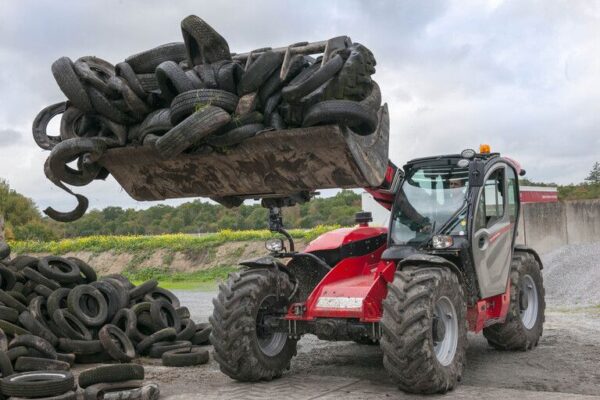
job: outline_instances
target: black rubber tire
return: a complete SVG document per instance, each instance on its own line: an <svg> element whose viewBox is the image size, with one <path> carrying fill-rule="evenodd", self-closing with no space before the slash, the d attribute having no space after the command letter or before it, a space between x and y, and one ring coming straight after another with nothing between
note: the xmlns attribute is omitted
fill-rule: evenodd
<svg viewBox="0 0 600 400"><path fill-rule="evenodd" d="M50 121L56 116L64 113L67 108L67 102L62 102L47 106L37 114L32 125L32 132L34 140L39 147L45 150L50 150L59 143L61 140L60 136L50 136L47 132L47 127ZM0 256L0 260L4 258Z"/></svg>
<svg viewBox="0 0 600 400"><path fill-rule="evenodd" d="M300 101L305 96L317 89L331 78L342 69L344 62L343 58L338 54L337 54L318 69L311 74L308 78L297 84L285 86L282 90L282 95L285 100L291 103Z"/></svg>
<svg viewBox="0 0 600 400"><path fill-rule="evenodd" d="M13 323L17 321L19 315L18 311L11 307L4 306L0 306L0 320L4 320L9 322L13 322Z"/></svg>
<svg viewBox="0 0 600 400"><path fill-rule="evenodd" d="M121 307L121 298L116 288L108 282L100 280L102 281L91 282L93 283L89 284L94 287L100 291L104 297L106 301L107 305L107 320L111 320Z"/></svg>
<svg viewBox="0 0 600 400"><path fill-rule="evenodd" d="M92 400L114 398L120 398L146 400L157 400L159 395L158 385L152 384L144 385L144 382L140 380L132 380L116 383L100 383L89 386L83 391L83 400ZM152 388L149 390L146 388Z"/></svg>
<svg viewBox="0 0 600 400"><path fill-rule="evenodd" d="M231 60L231 55L227 41L216 31L208 24L200 18L194 15L190 15L182 20L181 25L181 29L185 45L188 64L190 67L201 64L210 64L224 60Z"/></svg>
<svg viewBox="0 0 600 400"><path fill-rule="evenodd" d="M115 72L116 76L121 77L126 81L129 86L140 99L146 98L147 94L140 82L134 71L129 63L125 62L122 62L115 65Z"/></svg>
<svg viewBox="0 0 600 400"><path fill-rule="evenodd" d="M238 94L240 96L257 91L267 80L271 74L277 70L282 63L283 59L283 54L271 51L266 51L259 56L248 68L245 72L240 81L237 88Z"/></svg>
<svg viewBox="0 0 600 400"><path fill-rule="evenodd" d="M139 120L143 120L148 113L153 111L144 99L147 97L141 97L136 94L126 81L122 78L115 78L121 80L120 93L130 113L135 116L135 118Z"/></svg>
<svg viewBox="0 0 600 400"><path fill-rule="evenodd" d="M531 253L525 252L515 251L513 257L511 264L510 278L511 282L510 293L510 304L508 314L504 323L495 324L483 329L483 333L490 345L499 350L518 350L523 351L530 350L537 346L540 338L543 332L543 326L545 319L545 292L541 270L541 265ZM529 330L525 327L520 315L520 307L521 281L525 275L529 275L532 279L535 285L538 298L538 313L534 325Z"/></svg>
<svg viewBox="0 0 600 400"><path fill-rule="evenodd" d="M18 346L20 347L15 347L6 351L6 354L11 362L22 356L28 356L29 354L29 350L28 348L23 346Z"/></svg>
<svg viewBox="0 0 600 400"><path fill-rule="evenodd" d="M226 62L220 64L216 72L217 87L222 90L232 93L237 93L237 85L243 75L244 71L242 66L235 62Z"/></svg>
<svg viewBox="0 0 600 400"><path fill-rule="evenodd" d="M10 359L6 351L0 351L0 376L2 377L6 377L11 375L15 373L14 372L12 364Z"/></svg>
<svg viewBox="0 0 600 400"><path fill-rule="evenodd" d="M105 365L82 371L79 376L79 387L84 388L99 383L114 383L132 380L144 380L144 368L142 365L134 364L116 364L114 365Z"/></svg>
<svg viewBox="0 0 600 400"><path fill-rule="evenodd" d="M110 79L115 77L115 67L110 63L104 60L94 56L85 56L76 60L73 65L75 71L81 80L82 82L95 88L106 95L111 95L107 83Z"/></svg>
<svg viewBox="0 0 600 400"><path fill-rule="evenodd" d="M74 365L76 356L75 355L74 353L61 353L57 352L57 360L65 362L71 366L71 367Z"/></svg>
<svg viewBox="0 0 600 400"><path fill-rule="evenodd" d="M211 134L230 121L230 115L221 108L211 106L207 106L191 115L169 131L156 142L156 148L162 157L167 159L175 157L193 145L198 143Z"/></svg>
<svg viewBox="0 0 600 400"><path fill-rule="evenodd" d="M18 311L19 313L27 310L27 309L26 305L22 303L7 292L3 290L0 290L0 303L1 303Z"/></svg>
<svg viewBox="0 0 600 400"><path fill-rule="evenodd" d="M5 332L1 329L0 330L0 351L7 351L8 349L8 338Z"/></svg>
<svg viewBox="0 0 600 400"><path fill-rule="evenodd" d="M154 73L149 73L145 74L136 74L137 79L144 90L151 95L154 93L158 96L160 94L160 90L158 84L158 82ZM148 98L149 103L152 104L150 95Z"/></svg>
<svg viewBox="0 0 600 400"><path fill-rule="evenodd" d="M56 256L48 256L40 259L38 266L38 271L43 275L49 279L52 279L62 284L67 284L79 281L80 277L80 271L77 264L65 258Z"/></svg>
<svg viewBox="0 0 600 400"><path fill-rule="evenodd" d="M23 311L19 316L19 323L26 329L34 335L38 336L48 341L52 346L56 346L58 342L58 338L54 333L38 320L28 311Z"/></svg>
<svg viewBox="0 0 600 400"><path fill-rule="evenodd" d="M194 90L194 85L179 65L172 61L167 61L160 64L156 69L155 73L161 95L166 101L171 102L178 94L192 90Z"/></svg>
<svg viewBox="0 0 600 400"><path fill-rule="evenodd" d="M87 89L89 97L97 113L118 124L128 125L136 121L133 118L127 115L113 104L103 93L92 87L88 87Z"/></svg>
<svg viewBox="0 0 600 400"><path fill-rule="evenodd" d="M57 290L61 287L59 283L53 280L47 278L35 270L29 267L25 267L22 271L25 276L35 282L43 285L53 290Z"/></svg>
<svg viewBox="0 0 600 400"><path fill-rule="evenodd" d="M49 370L64 371L70 371L70 364L67 362L57 360L53 360L45 358L31 357L24 356L17 358L14 368L18 372L33 371L45 371Z"/></svg>
<svg viewBox="0 0 600 400"><path fill-rule="evenodd" d="M182 320L189 319L191 315L190 314L188 307L183 306L185 307L180 307L176 308L176 311L179 316ZM5 318L0 318L3 319Z"/></svg>
<svg viewBox="0 0 600 400"><path fill-rule="evenodd" d="M118 327L133 341L139 341L143 339L139 337L136 333L137 329L137 318L135 313L130 309L120 309L110 323Z"/></svg>
<svg viewBox="0 0 600 400"><path fill-rule="evenodd" d="M67 288L59 288L52 293L47 299L46 305L48 312L48 316L53 316L56 311L60 309L67 309L67 302L68 296L71 290Z"/></svg>
<svg viewBox="0 0 600 400"><path fill-rule="evenodd" d="M33 398L57 396L73 390L75 382L72 372L67 371L34 371L15 374L0 380L0 390L4 396Z"/></svg>
<svg viewBox="0 0 600 400"><path fill-rule="evenodd" d="M0 264L0 274L1 286L0 284L1 289L6 291L15 290L15 285L17 281L15 273L10 269L4 265Z"/></svg>
<svg viewBox="0 0 600 400"><path fill-rule="evenodd" d="M255 136L258 132L265 129L264 124L248 124L232 130L222 135L218 136L212 136L207 138L206 142L210 145L216 147L224 147L233 146L239 144L248 139Z"/></svg>
<svg viewBox="0 0 600 400"><path fill-rule="evenodd" d="M209 318L212 329L210 340L214 347L214 358L219 363L221 371L232 378L241 381L251 381L268 380L280 377L285 369L289 368L291 359L296 353L296 347L297 341L286 336L285 341L279 353L273 356L266 355L260 348L257 335L256 320L259 308L265 300L274 297L277 292L284 299L292 294L293 286L289 276L284 272L271 268L253 268L237 273L231 273L225 283L221 284L218 296L213 300L214 308L212 316ZM230 330L232 324L249 327L247 329ZM287 308L287 304L281 304L281 311Z"/></svg>
<svg viewBox="0 0 600 400"><path fill-rule="evenodd" d="M157 301L152 301L150 309L150 313L152 320L153 325L156 327L156 330L172 327L178 332L180 331L181 327L181 320L174 308L169 302L162 300Z"/></svg>
<svg viewBox="0 0 600 400"><path fill-rule="evenodd" d="M77 108L85 112L93 112L94 108L82 82L74 69L73 62L67 57L61 57L52 64L51 70L56 81L61 90L73 105Z"/></svg>
<svg viewBox="0 0 600 400"><path fill-rule="evenodd" d="M182 349L186 349L189 351L193 344L189 341L181 340L180 341L174 340L176 341L158 342L153 344L148 352L148 356L151 358L161 358L164 353L168 351Z"/></svg>
<svg viewBox="0 0 600 400"><path fill-rule="evenodd" d="M46 358L55 360L57 359L57 355L53 345L48 341L38 336L30 334L16 336L9 344L9 349L21 346L27 347L29 349L34 349L40 353Z"/></svg>
<svg viewBox="0 0 600 400"><path fill-rule="evenodd" d="M141 298L155 289L158 285L158 281L155 279L151 279L146 281L139 285L129 290L129 296L131 300L136 300Z"/></svg>
<svg viewBox="0 0 600 400"><path fill-rule="evenodd" d="M95 327L103 325L106 322L108 314L108 306L104 297L100 291L91 285L78 285L69 292L67 299L67 304L68 310L82 322L89 327ZM96 304L95 310L91 310L87 307L83 307L91 298ZM84 297L88 297L87 301Z"/></svg>
<svg viewBox="0 0 600 400"><path fill-rule="evenodd" d="M76 355L76 364L92 364L105 363L113 361L111 357L104 351L95 354L83 355Z"/></svg>
<svg viewBox="0 0 600 400"><path fill-rule="evenodd" d="M53 317L53 321L56 325L66 337L77 340L92 340L92 333L79 319L65 309L59 309L54 312Z"/></svg>
<svg viewBox="0 0 600 400"><path fill-rule="evenodd" d="M168 108L163 108L149 113L140 125L135 137L129 138L143 144L145 136L152 134L160 136L169 131L173 126L171 123L171 110Z"/></svg>
<svg viewBox="0 0 600 400"><path fill-rule="evenodd" d="M47 298L42 296L38 296L31 300L28 306L28 309L32 316L44 325L48 325L48 321L51 321L51 317L47 309Z"/></svg>
<svg viewBox="0 0 600 400"><path fill-rule="evenodd" d="M137 352L141 355L145 354L148 349L155 343L163 341L175 340L177 333L174 328L165 328L154 333L150 335L138 343L136 347Z"/></svg>
<svg viewBox="0 0 600 400"><path fill-rule="evenodd" d="M223 90L213 89L196 89L178 94L173 100L171 104L171 112L170 116L172 125L176 125L200 108L209 105L221 108L231 113L235 111L239 99L236 95Z"/></svg>
<svg viewBox="0 0 600 400"><path fill-rule="evenodd" d="M163 288L157 287L153 291L149 293L144 296L144 301L151 302L151 301L163 299L169 301L176 309L180 307L180 302L175 294L168 290Z"/></svg>
<svg viewBox="0 0 600 400"><path fill-rule="evenodd" d="M189 319L183 319L181 322L181 327L182 327L178 332L177 337L176 335L176 340L191 340L196 333L196 325L193 320Z"/></svg>
<svg viewBox="0 0 600 400"><path fill-rule="evenodd" d="M377 126L377 115L373 110L368 110L358 102L346 100L330 100L320 102L310 108L304 117L302 125L306 127L323 124L338 124L347 126L360 135L368 135L374 132Z"/></svg>
<svg viewBox="0 0 600 400"><path fill-rule="evenodd" d="M108 323L101 328L98 334L99 339L103 347L110 356L115 360L121 362L130 362L136 355L136 351L132 342L123 331L116 326Z"/></svg>
<svg viewBox="0 0 600 400"><path fill-rule="evenodd" d="M82 260L78 258L74 257L68 257L66 258L75 263L79 268L82 276L87 284L88 284L97 280L97 275L94 269L88 264Z"/></svg>
<svg viewBox="0 0 600 400"><path fill-rule="evenodd" d="M466 302L464 292L456 274L445 268L425 266L407 267L395 273L394 281L388 284L388 294L383 303L383 316L381 321L382 335L380 342L384 357L384 366L401 390L412 393L444 393L453 388L460 381L466 360L467 334ZM449 299L456 312L458 334L455 354L452 360L445 366L440 363L435 355L432 329L434 316L434 306L441 297Z"/></svg>
<svg viewBox="0 0 600 400"><path fill-rule="evenodd" d="M35 268L37 267L37 263L40 262L38 258L26 255L19 255L11 260L8 265L12 268L13 266L16 271L20 271L26 267Z"/></svg>
<svg viewBox="0 0 600 400"><path fill-rule="evenodd" d="M73 353L76 355L87 355L96 354L104 350L99 340L76 340L65 338L59 338L57 348L64 352Z"/></svg>
<svg viewBox="0 0 600 400"><path fill-rule="evenodd" d="M192 346L192 347L173 350L163 353L162 360L163 365L174 367L182 367L200 365L208 363L209 359L209 354L207 350L200 347Z"/></svg>
<svg viewBox="0 0 600 400"><path fill-rule="evenodd" d="M191 340L194 345L202 346L203 345L210 345L210 338L212 331L212 326L208 323L201 323L196 325L196 332Z"/></svg>
<svg viewBox="0 0 600 400"><path fill-rule="evenodd" d="M46 298L50 296L53 292L53 290L43 285L37 284L34 288L34 292L36 293L31 293L37 297L37 294Z"/></svg>
<svg viewBox="0 0 600 400"><path fill-rule="evenodd" d="M154 48L129 56L125 60L130 66L136 74L147 74L154 73L156 69L162 62L169 61L180 62L186 58L186 49L184 43L179 42L175 42L158 46Z"/></svg>

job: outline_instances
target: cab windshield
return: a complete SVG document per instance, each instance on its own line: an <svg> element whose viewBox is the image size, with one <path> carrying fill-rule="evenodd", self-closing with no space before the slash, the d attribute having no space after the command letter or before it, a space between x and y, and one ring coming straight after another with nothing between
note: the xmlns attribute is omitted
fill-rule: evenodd
<svg viewBox="0 0 600 400"><path fill-rule="evenodd" d="M436 233L465 235L466 229L466 197L468 185L468 168L461 168L450 162L442 164L410 168L400 188L396 198L392 214L392 222L390 234L393 244L421 245Z"/></svg>

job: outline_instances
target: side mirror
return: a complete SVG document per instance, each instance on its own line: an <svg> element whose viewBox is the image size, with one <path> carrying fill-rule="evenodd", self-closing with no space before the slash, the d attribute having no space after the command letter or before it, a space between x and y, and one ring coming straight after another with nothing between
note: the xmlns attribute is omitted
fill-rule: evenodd
<svg viewBox="0 0 600 400"><path fill-rule="evenodd" d="M469 187L480 187L484 185L485 165L482 161L474 160L469 163Z"/></svg>

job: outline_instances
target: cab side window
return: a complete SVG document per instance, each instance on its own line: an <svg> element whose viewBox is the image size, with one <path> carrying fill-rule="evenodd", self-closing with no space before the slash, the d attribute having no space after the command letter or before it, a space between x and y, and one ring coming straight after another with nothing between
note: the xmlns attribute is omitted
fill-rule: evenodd
<svg viewBox="0 0 600 400"><path fill-rule="evenodd" d="M484 228L489 228L504 217L505 201L505 189L504 191L505 175L504 168L499 168L490 174L485 183L479 198L477 209L477 214L475 220L475 231Z"/></svg>
<svg viewBox="0 0 600 400"><path fill-rule="evenodd" d="M507 168L507 174L506 172L508 186L507 187L507 210L510 222L515 223L517 218L518 206L517 200L519 195L516 182L517 178L515 173L512 168Z"/></svg>

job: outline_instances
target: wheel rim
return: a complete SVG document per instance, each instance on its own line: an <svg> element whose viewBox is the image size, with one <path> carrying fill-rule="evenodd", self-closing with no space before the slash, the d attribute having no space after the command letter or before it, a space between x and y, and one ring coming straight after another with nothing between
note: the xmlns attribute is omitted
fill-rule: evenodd
<svg viewBox="0 0 600 400"><path fill-rule="evenodd" d="M256 328L258 345L263 354L269 357L273 357L279 354L283 349L287 341L287 334L282 332L267 332L264 323L264 318L273 312L272 308L275 301L275 296L268 296L261 302L257 316L257 324Z"/></svg>
<svg viewBox="0 0 600 400"><path fill-rule="evenodd" d="M522 300L520 303L520 316L523 324L526 329L531 329L535 325L537 318L539 305L538 300L537 289L533 279L530 275L525 275L522 280L520 287L520 296L526 299L526 305L524 308Z"/></svg>
<svg viewBox="0 0 600 400"><path fill-rule="evenodd" d="M431 330L436 329L436 324L441 324L444 326L437 326L437 333L433 331L434 343L434 351L438 362L444 366L449 365L453 360L456 353L458 342L458 324L456 311L452 303L449 298L444 296L438 299L434 308L434 323ZM443 337L440 337L440 332L442 332Z"/></svg>

